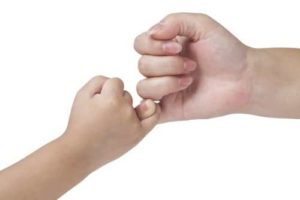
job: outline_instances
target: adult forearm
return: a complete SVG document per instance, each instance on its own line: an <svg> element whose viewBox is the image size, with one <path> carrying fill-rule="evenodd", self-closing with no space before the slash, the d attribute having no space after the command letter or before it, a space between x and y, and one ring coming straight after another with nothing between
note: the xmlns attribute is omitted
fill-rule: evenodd
<svg viewBox="0 0 300 200"><path fill-rule="evenodd" d="M249 63L249 73L251 74L252 80L251 98L245 112L247 113L271 117L300 118L300 49L293 49L275 48L273 49L249 49L248 61Z"/></svg>

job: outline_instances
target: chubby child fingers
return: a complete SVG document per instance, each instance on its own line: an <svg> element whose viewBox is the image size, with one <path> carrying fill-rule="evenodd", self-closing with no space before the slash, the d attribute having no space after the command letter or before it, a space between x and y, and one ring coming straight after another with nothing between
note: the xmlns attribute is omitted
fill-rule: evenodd
<svg viewBox="0 0 300 200"><path fill-rule="evenodd" d="M128 91L124 91L124 94L123 95L126 101L131 105L133 104L133 100L131 95Z"/></svg>
<svg viewBox="0 0 300 200"><path fill-rule="evenodd" d="M124 84L122 80L118 78L109 78L104 84L102 88L101 94L105 96L123 96L124 92Z"/></svg>
<svg viewBox="0 0 300 200"><path fill-rule="evenodd" d="M79 92L85 93L92 97L96 94L102 93L101 92L102 88L104 84L108 79L107 77L98 75L94 77L89 81L81 88Z"/></svg>
<svg viewBox="0 0 300 200"><path fill-rule="evenodd" d="M156 40L152 38L149 34L145 33L141 34L142 35L137 36L134 42L134 47L136 51L140 54L145 55L156 55L160 56L165 55L175 55L181 52L182 50L182 45L175 40Z"/></svg>
<svg viewBox="0 0 300 200"><path fill-rule="evenodd" d="M138 66L140 73L147 77L161 76L176 75L180 75L189 73L195 70L197 66L196 62L188 58L186 58L179 56L155 56L145 55L140 58Z"/></svg>

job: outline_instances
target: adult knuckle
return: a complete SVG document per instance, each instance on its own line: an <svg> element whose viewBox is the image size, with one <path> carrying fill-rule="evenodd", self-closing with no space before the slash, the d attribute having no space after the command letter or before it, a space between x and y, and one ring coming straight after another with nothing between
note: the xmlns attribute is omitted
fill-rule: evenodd
<svg viewBox="0 0 300 200"><path fill-rule="evenodd" d="M144 80L140 80L137 84L136 89L138 94L143 97L144 95L144 88L143 90L144 86Z"/></svg>
<svg viewBox="0 0 300 200"><path fill-rule="evenodd" d="M199 13L194 15L197 16L207 20L210 20L212 18L210 16L204 13Z"/></svg>
<svg viewBox="0 0 300 200"><path fill-rule="evenodd" d="M148 64L147 62L147 58L144 56L143 56L139 59L138 66L139 72L144 75L148 75L150 73L149 70Z"/></svg>
<svg viewBox="0 0 300 200"><path fill-rule="evenodd" d="M175 12L171 13L167 15L166 15L165 19L167 20L172 19L176 17L182 13L179 12Z"/></svg>
<svg viewBox="0 0 300 200"><path fill-rule="evenodd" d="M104 79L106 77L99 75L97 75L93 77L92 76L91 81L100 81Z"/></svg>
<svg viewBox="0 0 300 200"><path fill-rule="evenodd" d="M142 40L143 34L141 34L137 36L134 40L134 47L135 51L139 52L140 53L141 53L141 49L140 44Z"/></svg>

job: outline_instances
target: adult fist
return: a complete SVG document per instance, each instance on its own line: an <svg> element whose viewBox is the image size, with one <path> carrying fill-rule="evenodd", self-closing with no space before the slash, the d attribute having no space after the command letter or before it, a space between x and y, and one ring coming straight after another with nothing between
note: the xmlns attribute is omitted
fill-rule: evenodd
<svg viewBox="0 0 300 200"><path fill-rule="evenodd" d="M154 26L147 32L141 34L135 40L135 50L142 55L139 61L139 70L146 78L138 83L137 88L138 94L143 98L160 100L161 112L160 122L206 118L214 117L232 113L241 112L247 104L250 97L251 89L251 74L248 69L247 58L248 47L243 44L233 35L213 19L203 14L178 13L168 15L158 24Z"/></svg>

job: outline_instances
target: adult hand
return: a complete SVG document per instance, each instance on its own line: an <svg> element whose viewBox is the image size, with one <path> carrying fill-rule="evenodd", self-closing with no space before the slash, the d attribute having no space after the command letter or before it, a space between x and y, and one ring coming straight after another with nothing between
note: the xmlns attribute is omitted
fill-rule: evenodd
<svg viewBox="0 0 300 200"><path fill-rule="evenodd" d="M168 15L158 24L153 27L147 32L143 33L136 38L135 43L135 50L142 55L139 61L139 70L146 78L138 83L137 88L138 94L143 98L148 98L156 100L160 100L161 112L160 122L206 118L214 117L232 113L241 112L246 107L251 95L252 80L250 71L248 66L247 55L250 48L246 46L222 26L210 17L202 14L177 13Z"/></svg>

